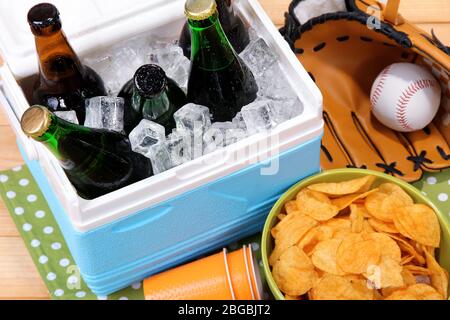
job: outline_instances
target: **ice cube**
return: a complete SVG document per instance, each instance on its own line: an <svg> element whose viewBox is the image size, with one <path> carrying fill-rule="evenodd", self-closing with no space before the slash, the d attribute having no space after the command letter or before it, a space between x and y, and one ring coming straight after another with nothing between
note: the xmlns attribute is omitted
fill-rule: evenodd
<svg viewBox="0 0 450 320"><path fill-rule="evenodd" d="M171 68L167 69L167 76L173 80L178 84L180 88L184 90L185 94L187 91L188 82L190 71L190 69L191 65L190 60L183 56L181 62L180 60L178 64L174 64Z"/></svg>
<svg viewBox="0 0 450 320"><path fill-rule="evenodd" d="M234 123L230 122L218 122L212 124L205 133L203 137L204 145L204 153L207 154L212 152L216 150L227 146L237 142L247 137L247 131L241 128L237 127Z"/></svg>
<svg viewBox="0 0 450 320"><path fill-rule="evenodd" d="M182 130L188 131L192 133L199 131L203 133L211 124L211 118L209 109L207 107L191 103L189 103L181 108L174 114L174 118L176 122L177 129Z"/></svg>
<svg viewBox="0 0 450 320"><path fill-rule="evenodd" d="M267 70L265 74L257 79L259 88L258 96L260 100L268 99L272 101L272 112L273 118L278 124L300 115L303 111L303 105L288 81L280 65L276 63L271 69Z"/></svg>
<svg viewBox="0 0 450 320"><path fill-rule="evenodd" d="M186 90L190 71L190 60L184 56L183 51L177 44L171 43L157 43L151 48L150 59L151 63L157 64L165 70L167 76L175 81L182 89Z"/></svg>
<svg viewBox="0 0 450 320"><path fill-rule="evenodd" d="M83 60L83 63L93 68L102 78L109 95L117 95L121 89L129 80L133 78L135 71L144 64L149 62L144 52L148 52L149 48L149 41L146 37L140 36L121 42L114 46L110 47L104 52L97 55L93 55L89 56Z"/></svg>
<svg viewBox="0 0 450 320"><path fill-rule="evenodd" d="M211 125L204 134L203 139L205 148L204 153L207 154L212 152L227 145L227 141L226 138L228 130L236 128L232 122L216 122Z"/></svg>
<svg viewBox="0 0 450 320"><path fill-rule="evenodd" d="M273 101L271 105L271 113L275 122L279 124L294 118L302 114L304 110L304 107L299 98L294 98L296 99L292 99Z"/></svg>
<svg viewBox="0 0 450 320"><path fill-rule="evenodd" d="M132 148L133 151L141 154L148 157L151 147L155 145L165 143L165 128L161 125L153 122L149 120L143 119L139 124L130 134L129 137Z"/></svg>
<svg viewBox="0 0 450 320"><path fill-rule="evenodd" d="M192 141L191 132L186 132L176 131L169 135L165 144L170 156L173 165L176 166L180 165L193 159L192 145Z"/></svg>
<svg viewBox="0 0 450 320"><path fill-rule="evenodd" d="M257 32L253 27L249 27L248 30L249 35L250 43L257 40L259 38Z"/></svg>
<svg viewBox="0 0 450 320"><path fill-rule="evenodd" d="M248 135L247 130L245 130L241 128L234 128L226 131L226 144L227 146L235 143L240 141L244 139L249 136Z"/></svg>
<svg viewBox="0 0 450 320"><path fill-rule="evenodd" d="M104 55L84 58L83 63L95 70L100 76L104 82L108 95L116 95L120 90L125 83L122 76L116 74L121 72L114 64L113 58L111 54Z"/></svg>
<svg viewBox="0 0 450 320"><path fill-rule="evenodd" d="M74 124L79 124L79 122L75 111L71 110L73 111L57 111L53 113L57 116L57 117Z"/></svg>
<svg viewBox="0 0 450 320"><path fill-rule="evenodd" d="M235 117L236 118L233 118L232 122L236 128L242 129L242 130L246 131L247 129L244 119L241 112L238 112Z"/></svg>
<svg viewBox="0 0 450 320"><path fill-rule="evenodd" d="M86 100L86 113L85 126L92 128L101 129L105 129L118 132L123 132L124 124L124 99L120 98L100 96L101 97L96 97Z"/></svg>
<svg viewBox="0 0 450 320"><path fill-rule="evenodd" d="M267 44L261 37L256 40L251 42L246 48L240 55L242 59L251 70L256 77L260 77L277 62L277 57Z"/></svg>
<svg viewBox="0 0 450 320"><path fill-rule="evenodd" d="M259 89L258 96L268 98L274 100L285 100L291 98L296 98L296 95L289 83L284 72L283 71L280 64L276 63L261 76L257 78L257 82Z"/></svg>
<svg viewBox="0 0 450 320"><path fill-rule="evenodd" d="M242 108L242 114L248 130L249 134L252 134L266 131L271 128L276 124L272 118L271 110L272 106L272 102L269 100L258 100Z"/></svg>
<svg viewBox="0 0 450 320"><path fill-rule="evenodd" d="M169 151L164 143L159 143L150 147L148 153L145 155L151 160L153 171L155 175L166 171L174 167L170 155Z"/></svg>

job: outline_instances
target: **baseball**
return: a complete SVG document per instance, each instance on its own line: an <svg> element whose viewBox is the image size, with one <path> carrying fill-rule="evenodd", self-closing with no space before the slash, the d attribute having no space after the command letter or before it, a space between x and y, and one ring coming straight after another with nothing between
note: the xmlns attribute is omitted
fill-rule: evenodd
<svg viewBox="0 0 450 320"><path fill-rule="evenodd" d="M376 79L371 90L371 96L372 112L379 121L386 126L396 131L403 132L411 132L421 130L431 123L438 111L441 99L441 88L438 82L429 71L423 67L409 63L395 63L385 68Z"/></svg>

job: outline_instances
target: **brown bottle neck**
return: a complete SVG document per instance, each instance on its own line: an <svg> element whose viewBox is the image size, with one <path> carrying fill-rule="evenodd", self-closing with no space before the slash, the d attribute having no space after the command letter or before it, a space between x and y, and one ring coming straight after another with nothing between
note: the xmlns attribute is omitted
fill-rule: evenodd
<svg viewBox="0 0 450 320"><path fill-rule="evenodd" d="M225 27L233 24L233 23L236 18L232 4L232 0L217 0L217 7L221 21L221 22Z"/></svg>
<svg viewBox="0 0 450 320"><path fill-rule="evenodd" d="M74 51L68 42L62 29L45 35L35 35L35 39L36 47L39 59L39 64L41 80L51 83L74 79L81 79L83 70L81 63Z"/></svg>

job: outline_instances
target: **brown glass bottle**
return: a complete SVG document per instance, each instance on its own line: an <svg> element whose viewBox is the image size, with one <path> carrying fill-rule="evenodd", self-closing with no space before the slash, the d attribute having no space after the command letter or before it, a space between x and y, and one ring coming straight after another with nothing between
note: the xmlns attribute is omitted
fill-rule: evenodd
<svg viewBox="0 0 450 320"><path fill-rule="evenodd" d="M102 96L106 95L104 84L102 80L95 71L81 64L79 59L67 40L63 31L61 22L57 8L53 4L43 3L35 6L28 12L28 20L31 30L35 37L36 48L39 60L39 78L34 85L33 94L33 103L43 105L54 111L65 111L72 110L76 111L79 122L84 124L85 114L85 99L96 96Z"/></svg>
<svg viewBox="0 0 450 320"><path fill-rule="evenodd" d="M237 53L239 53L243 51L250 41L248 30L240 17L235 12L232 4L232 0L216 0L219 17L222 27L231 44ZM183 50L185 56L190 59L191 57L191 33L187 21L184 26L178 43Z"/></svg>
<svg viewBox="0 0 450 320"><path fill-rule="evenodd" d="M67 122L57 117L46 108L42 106L32 106L24 114L20 123L25 134L46 146L59 161L71 182L80 196L86 199L93 199L114 191L153 175L151 163L149 159L132 151L129 141L126 136L112 131L88 128Z"/></svg>

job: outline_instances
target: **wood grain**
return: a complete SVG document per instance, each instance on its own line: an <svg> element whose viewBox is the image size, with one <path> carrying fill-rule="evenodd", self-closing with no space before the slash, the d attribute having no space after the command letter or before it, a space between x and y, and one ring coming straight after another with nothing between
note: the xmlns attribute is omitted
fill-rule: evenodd
<svg viewBox="0 0 450 320"><path fill-rule="evenodd" d="M46 288L37 271L3 203L0 202L0 299L48 299L48 294ZM427 32L433 28L440 39L445 43L450 44L450 0L402 0L400 10L404 17L417 24ZM15 142L15 138L2 111L0 111L0 170L10 168L23 162ZM260 0L260 2L275 24L279 27L284 23L284 14L291 0Z"/></svg>

